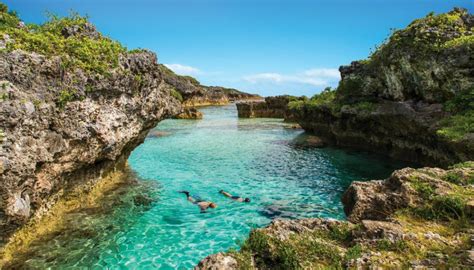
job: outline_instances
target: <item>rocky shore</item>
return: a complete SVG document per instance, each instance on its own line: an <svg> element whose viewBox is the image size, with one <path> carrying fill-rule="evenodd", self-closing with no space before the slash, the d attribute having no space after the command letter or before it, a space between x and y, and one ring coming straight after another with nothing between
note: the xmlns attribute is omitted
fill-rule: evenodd
<svg viewBox="0 0 474 270"><path fill-rule="evenodd" d="M473 230L472 224L474 216L474 162L455 165L449 170L434 168L411 169L407 168L395 171L389 179L365 182L353 182L342 198L348 221L342 221L321 219L283 220L274 220L267 228L253 230L239 251L230 251L209 256L200 262L195 269L336 269L344 268L355 269L389 268L408 269L444 268L449 269L468 269L474 267Z"/></svg>
<svg viewBox="0 0 474 270"><path fill-rule="evenodd" d="M396 158L431 166L436 165L445 167L455 163L474 159L474 47L473 36L474 16L463 9L456 9L447 14L435 15L431 14L410 24L406 29L396 31L383 45L366 60L357 61L340 68L342 79L337 89L324 91L306 101L293 102L289 105L299 124L306 130L314 133L329 143L342 146L347 146L382 153Z"/></svg>

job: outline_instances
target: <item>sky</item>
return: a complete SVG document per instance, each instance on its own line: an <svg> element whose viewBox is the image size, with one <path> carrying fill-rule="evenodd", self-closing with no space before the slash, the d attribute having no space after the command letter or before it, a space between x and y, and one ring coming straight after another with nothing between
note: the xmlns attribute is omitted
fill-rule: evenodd
<svg viewBox="0 0 474 270"><path fill-rule="evenodd" d="M272 0L78 0L0 0L19 13L21 18L28 23L40 23L45 21L47 12L65 16L72 10L88 16L102 33L120 42L129 49L146 48L157 53L159 62L165 64L177 73L195 77L204 84L231 87L265 96L284 94L312 96L328 86L336 87L340 77L338 68L355 60L366 58L375 47L386 39L393 28L398 29L406 27L410 22L431 12L447 12L456 6L468 8L472 13L474 9L474 0Z"/></svg>

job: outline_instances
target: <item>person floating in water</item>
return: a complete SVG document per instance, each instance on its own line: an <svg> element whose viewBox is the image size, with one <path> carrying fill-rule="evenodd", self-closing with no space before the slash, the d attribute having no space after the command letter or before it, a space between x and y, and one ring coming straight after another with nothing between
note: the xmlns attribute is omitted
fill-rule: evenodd
<svg viewBox="0 0 474 270"><path fill-rule="evenodd" d="M250 199L248 198L243 198L239 196L231 195L230 193L223 191L225 190L220 190L219 193L220 193L229 198L230 198L235 201L241 202L245 202L249 203L250 201Z"/></svg>
<svg viewBox="0 0 474 270"><path fill-rule="evenodd" d="M200 208L201 212L202 213L203 213L209 208L215 208L218 206L214 203L209 201L205 201L196 196L194 197L192 197L188 191L180 191L178 192L183 193L187 196L187 200L194 204L195 204Z"/></svg>

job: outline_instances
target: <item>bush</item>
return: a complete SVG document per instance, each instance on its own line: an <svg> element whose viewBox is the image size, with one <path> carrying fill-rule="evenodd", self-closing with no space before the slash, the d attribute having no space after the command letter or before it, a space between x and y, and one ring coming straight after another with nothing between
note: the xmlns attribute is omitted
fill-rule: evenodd
<svg viewBox="0 0 474 270"><path fill-rule="evenodd" d="M432 220L442 220L446 221L453 220L461 220L465 219L466 215L465 210L465 204L464 200L460 197L455 195L439 195L434 197L428 202L424 205L413 209L412 210L415 215L425 219Z"/></svg>
<svg viewBox="0 0 474 270"><path fill-rule="evenodd" d="M441 128L437 130L437 134L446 138L453 141L457 141L463 139L465 135L470 133L474 133L474 110L462 114L454 115L450 117L444 119L440 122Z"/></svg>
<svg viewBox="0 0 474 270"><path fill-rule="evenodd" d="M48 21L42 25L29 25L23 28L17 28L19 19L15 17L16 22L13 22L10 15L6 13L0 13L0 36L7 33L14 41L7 44L7 50L11 51L19 49L29 52L35 52L47 56L60 56L62 60L62 68L79 68L85 71L102 74L106 74L109 70L118 67L119 55L127 50L118 43L100 35L96 38L91 38L81 35L65 37L61 32L67 27L76 26L80 29L84 29L88 21L88 17L82 17L76 13L72 13L70 16L62 18L52 15Z"/></svg>

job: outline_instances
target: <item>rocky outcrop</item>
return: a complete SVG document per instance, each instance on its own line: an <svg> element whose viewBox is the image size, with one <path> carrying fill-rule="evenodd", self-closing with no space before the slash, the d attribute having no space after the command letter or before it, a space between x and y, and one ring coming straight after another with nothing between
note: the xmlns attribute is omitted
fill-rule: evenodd
<svg viewBox="0 0 474 270"><path fill-rule="evenodd" d="M286 96L277 96L267 97L262 101L253 101L241 102L237 103L238 116L242 118L283 118L287 121L294 121L294 116L288 108L289 102L298 100L300 99L295 97L284 95Z"/></svg>
<svg viewBox="0 0 474 270"><path fill-rule="evenodd" d="M30 46L30 40L21 38L34 34L25 28L22 36L14 34L19 31L10 29L6 48L0 52L0 141L0 230L3 241L17 228L32 218L43 215L58 198L72 188L85 183L94 183L112 171L121 168L131 151L144 140L149 130L161 120L173 116L181 110L181 103L170 95L171 87L166 83L155 54L149 51L127 52L114 43L104 38L91 27L80 24L76 27L69 27L55 33L56 42L71 42L79 35L76 47L100 37L101 46L111 45L107 52L117 49L117 54L112 55L110 67L107 62L95 62L95 57L78 63L74 55L63 56L45 55L48 51L41 47ZM50 40L37 36L36 40L47 45ZM52 25L47 25L48 29L62 27L59 21ZM84 18L73 18L81 23ZM83 54L81 60L88 56Z"/></svg>
<svg viewBox="0 0 474 270"><path fill-rule="evenodd" d="M184 108L183 111L175 116L173 117L176 119L201 119L203 118L203 114L195 108L191 107L187 108Z"/></svg>
<svg viewBox="0 0 474 270"><path fill-rule="evenodd" d="M164 65L160 65L160 69L164 75L164 80L174 88L184 105L188 107L215 105L225 105L231 102L234 102L242 100L249 100L260 99L259 95L245 93L234 89L215 86L206 86L199 84L201 83L194 78L189 76L181 76L176 74Z"/></svg>
<svg viewBox="0 0 474 270"><path fill-rule="evenodd" d="M474 109L472 101L474 97L474 36L472 30L474 17L465 10L456 9L449 13L438 15L429 15L425 18L415 21L405 29L396 31L388 41L366 60L354 62L349 66L340 67L342 79L337 89L317 95L306 102L294 103L292 107L298 123L306 130L314 133L324 139L329 143L374 151L397 158L426 165L448 166L455 163L474 159L474 136L473 123Z"/></svg>
<svg viewBox="0 0 474 270"><path fill-rule="evenodd" d="M438 168L404 169L395 172L386 180L352 183L342 199L349 221L342 221L321 219L283 220L275 220L265 228L253 230L239 252L211 255L198 265L195 269L342 269L422 268L451 268L466 269L474 267L473 246L471 240L474 234L470 223L474 217L469 211L474 191L474 162L461 163L447 171ZM225 260L238 262L220 268Z"/></svg>

